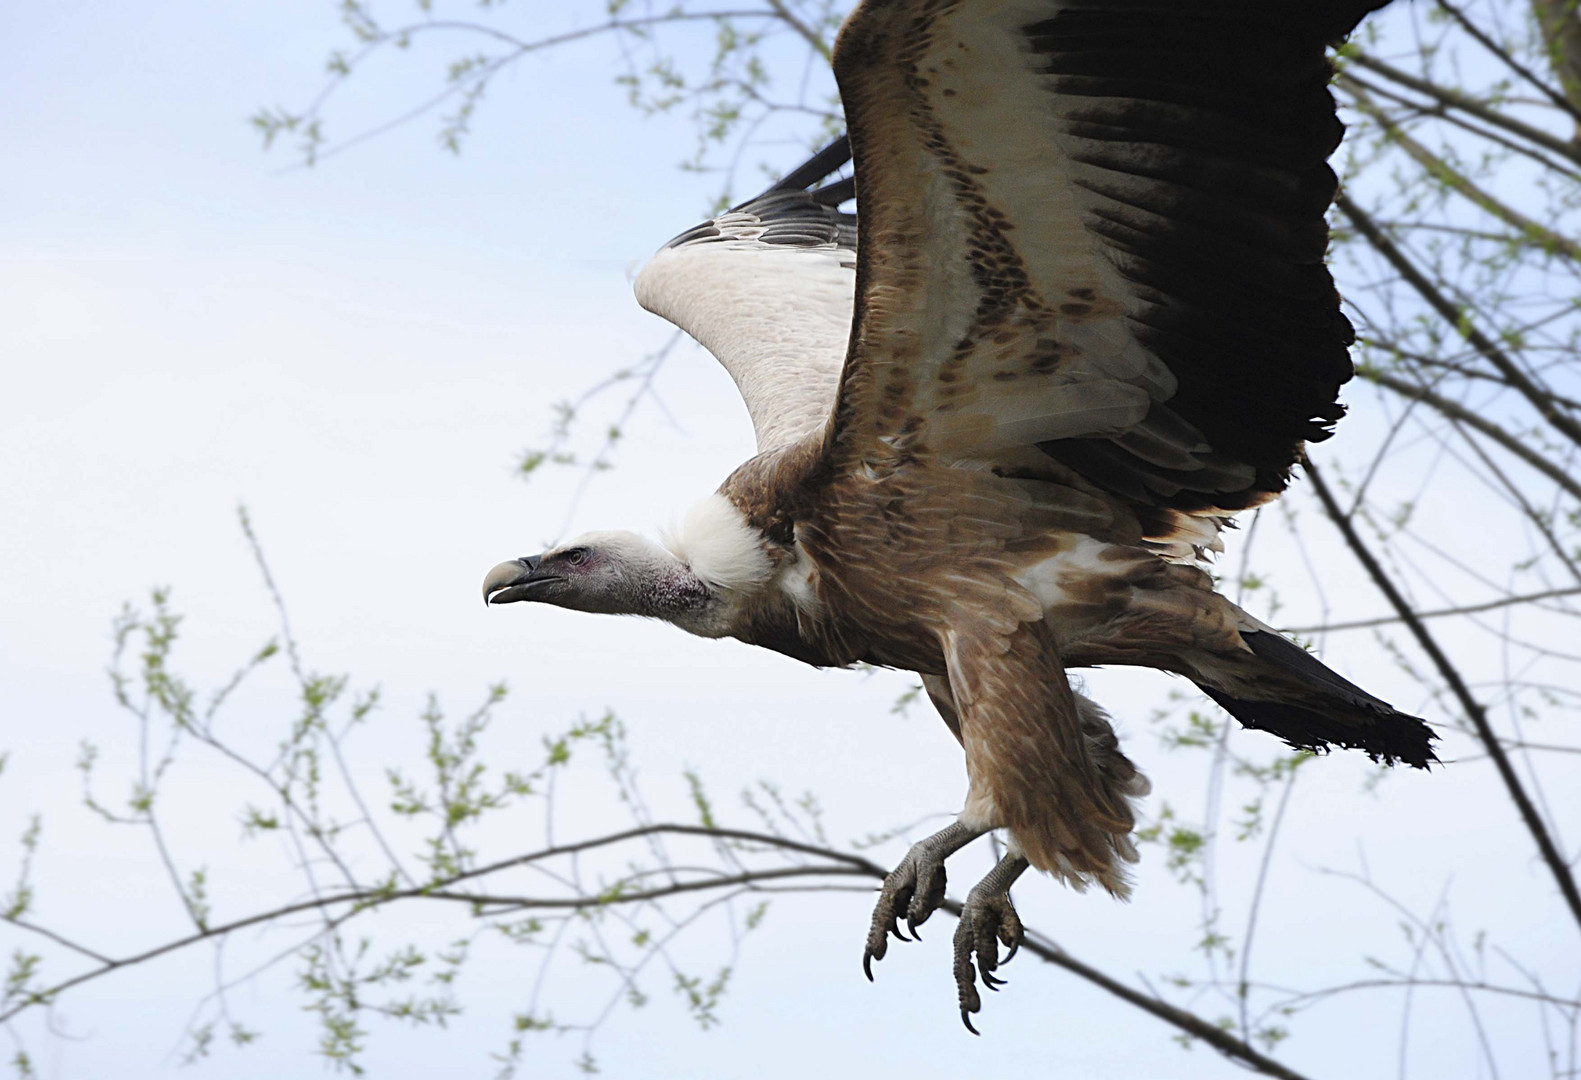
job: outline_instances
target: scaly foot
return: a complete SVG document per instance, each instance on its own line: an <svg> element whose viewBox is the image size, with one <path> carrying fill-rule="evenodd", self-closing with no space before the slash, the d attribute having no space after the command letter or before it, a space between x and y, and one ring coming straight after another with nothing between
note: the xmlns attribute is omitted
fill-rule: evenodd
<svg viewBox="0 0 1581 1080"><path fill-rule="evenodd" d="M911 938L921 939L916 930L943 902L946 886L944 859L983 833L956 822L935 834L913 845L894 870L886 877L873 915L863 960L864 972L872 982L872 961L882 959L886 953L888 937L891 933L899 940L911 940L899 929L898 920L904 916Z"/></svg>
<svg viewBox="0 0 1581 1080"><path fill-rule="evenodd" d="M1009 887L1030 864L1020 855L1007 855L972 889L964 906L954 936L954 973L957 982L962 1021L970 1032L978 1034L969 1017L981 1010L981 999L975 984L978 973L988 989L996 990L1005 982L993 973L1014 956L1024 938L1024 929L1008 895ZM1009 950L1002 959L998 954L998 946L1001 942Z"/></svg>

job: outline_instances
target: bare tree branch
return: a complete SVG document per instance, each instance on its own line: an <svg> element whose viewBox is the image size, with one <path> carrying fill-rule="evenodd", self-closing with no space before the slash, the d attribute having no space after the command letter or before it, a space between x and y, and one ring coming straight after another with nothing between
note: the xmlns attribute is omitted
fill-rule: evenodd
<svg viewBox="0 0 1581 1080"><path fill-rule="evenodd" d="M1340 531L1349 547L1433 662L1483 743L1543 860L1548 866L1577 924L1581 930L1581 894L1568 861L1560 852L1515 771L1489 721L1485 709L1473 696L1456 667L1444 652L1357 532L1351 519L1343 511L1315 465L1308 459L1302 464L1330 519Z"/></svg>
<svg viewBox="0 0 1581 1080"><path fill-rule="evenodd" d="M1336 205L1379 254L1383 256L1436 312L1497 369L1509 384L1523 395L1551 425L1581 447L1581 423L1559 410L1551 398L1518 368L1513 360L1467 319L1461 309L1447 298L1376 225L1368 214L1342 192L1336 198Z"/></svg>
<svg viewBox="0 0 1581 1080"><path fill-rule="evenodd" d="M767 833L716 827L665 823L630 829L584 841L542 849L453 876L436 886L396 890L350 890L281 906L216 925L129 956L112 959L82 947L40 927L14 919L5 920L23 929L44 935L101 962L99 966L30 995L0 1014L0 1024L29 1009L53 1002L66 990L205 941L223 938L242 929L279 922L295 914L343 906L349 909L334 919L337 925L356 915L401 901L428 900L464 904L481 916L486 908L573 910L625 906L697 891L723 890L798 877L863 876L881 882L888 871L864 857ZM555 897L501 896L449 890L446 885L543 860L658 835L682 835L742 843L769 850L780 850L825 860L826 864L764 868L648 889ZM1029 929L1023 950L1066 970L1260 1073L1285 1080L1308 1080L1304 1076L1195 1014L1133 988L1075 957L1040 933ZM958 901L946 900L942 909L959 919L962 908Z"/></svg>
<svg viewBox="0 0 1581 1080"><path fill-rule="evenodd" d="M831 60L831 44L790 10L782 0L766 0L777 16L789 26L820 56L826 61Z"/></svg>
<svg viewBox="0 0 1581 1080"><path fill-rule="evenodd" d="M1546 46L1550 64L1557 77L1563 92L1574 108L1581 109L1581 27L1576 0L1532 0L1531 7Z"/></svg>
<svg viewBox="0 0 1581 1080"><path fill-rule="evenodd" d="M1510 597L1484 603L1451 607L1415 613L1418 620L1479 613L1506 607L1537 603L1543 600L1581 594L1581 587L1572 587ZM1281 627L1282 632L1293 634L1310 634L1375 627L1399 623L1404 620L1397 615L1350 621Z"/></svg>
<svg viewBox="0 0 1581 1080"><path fill-rule="evenodd" d="M1430 97L1448 107L1457 109L1545 148L1581 165L1581 148L1559 139L1548 133L1498 111L1471 98L1461 92L1409 74L1356 48L1350 48L1344 53L1347 60L1376 72L1397 83Z"/></svg>
<svg viewBox="0 0 1581 1080"><path fill-rule="evenodd" d="M1543 226L1482 189L1449 163L1416 140L1382 110L1356 81L1341 75L1338 81L1350 94L1357 107L1376 122L1389 140L1419 164L1428 175L1456 192L1489 214L1511 226L1531 242L1576 261L1581 261L1581 245Z"/></svg>
<svg viewBox="0 0 1581 1080"><path fill-rule="evenodd" d="M1483 371L1457 362L1452 358L1439 358L1405 348L1392 341L1360 332L1357 339L1359 343L1386 350L1399 357L1417 364L1453 373L1464 378L1503 385L1508 385L1497 373ZM1555 393L1545 388L1539 388L1539 392L1556 403L1573 410L1581 410L1581 401ZM1358 371L1364 378L1371 378L1367 371Z"/></svg>
<svg viewBox="0 0 1581 1080"><path fill-rule="evenodd" d="M1461 27L1470 36L1556 106L1581 124L1581 110L1561 93L1555 90L1487 35L1455 5L1445 0L1437 0L1437 6L1448 13ZM1575 13L1573 7L1571 12L1572 22Z"/></svg>
<svg viewBox="0 0 1581 1080"><path fill-rule="evenodd" d="M1500 446L1552 480L1568 493L1581 500L1581 482L1496 424L1425 387L1412 384L1369 366L1358 368L1358 374L1370 382L1388 389L1402 396L1428 405L1453 421L1467 426L1495 441Z"/></svg>

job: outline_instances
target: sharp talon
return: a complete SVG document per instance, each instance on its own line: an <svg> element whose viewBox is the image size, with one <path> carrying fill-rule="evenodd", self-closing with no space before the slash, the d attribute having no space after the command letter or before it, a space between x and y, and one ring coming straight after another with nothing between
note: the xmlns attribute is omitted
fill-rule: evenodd
<svg viewBox="0 0 1581 1080"><path fill-rule="evenodd" d="M1014 956L1024 936L1023 927L1008 894L1007 887L1028 864L1021 856L1006 856L989 876L972 890L961 910L954 937L955 979L959 994L963 1023L974 1034L979 1034L969 1017L981 1010L982 1002L978 984L996 992L1009 982L994 972ZM1007 950L1003 959L999 955L1001 942Z"/></svg>
<svg viewBox="0 0 1581 1080"><path fill-rule="evenodd" d="M862 968L869 981L874 981L873 962L884 958L890 935L902 942L922 941L920 926L944 904L947 882L944 859L982 833L957 822L915 844L885 878L874 908ZM967 1013L980 1009L973 968L973 954L982 954L982 948L964 944L958 933L955 946L955 974L965 1026L976 1035ZM992 938L994 924L987 928L990 947L997 954Z"/></svg>

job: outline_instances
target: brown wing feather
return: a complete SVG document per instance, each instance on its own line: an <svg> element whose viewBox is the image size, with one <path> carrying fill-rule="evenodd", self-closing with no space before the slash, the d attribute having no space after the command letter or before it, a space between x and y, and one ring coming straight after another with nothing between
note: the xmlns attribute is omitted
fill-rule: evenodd
<svg viewBox="0 0 1581 1080"><path fill-rule="evenodd" d="M1376 0L1336 4L1226 0L866 0L847 21L834 60L849 123L862 216L854 332L826 445L834 469L902 464L912 455L981 462L1024 473L1074 474L1137 505L1154 534L1167 533L1174 513L1218 514L1263 502L1283 489L1303 441L1324 438L1339 415L1338 388L1353 373L1346 349L1352 337L1323 260L1327 234L1323 215L1336 183L1326 161L1342 133L1329 92L1324 43L1349 29Z"/></svg>

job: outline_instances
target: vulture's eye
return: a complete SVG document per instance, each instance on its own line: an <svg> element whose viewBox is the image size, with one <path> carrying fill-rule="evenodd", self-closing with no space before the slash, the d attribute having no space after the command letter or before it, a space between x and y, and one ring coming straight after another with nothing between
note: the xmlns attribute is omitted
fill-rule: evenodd
<svg viewBox="0 0 1581 1080"><path fill-rule="evenodd" d="M578 548L568 551L564 556L565 561L572 566L581 566L587 561L588 553L585 548Z"/></svg>

